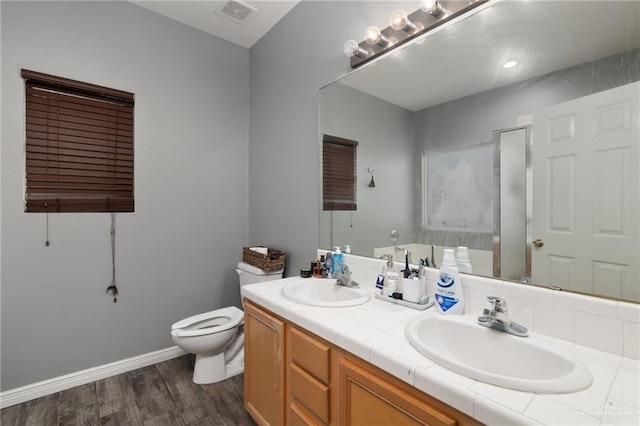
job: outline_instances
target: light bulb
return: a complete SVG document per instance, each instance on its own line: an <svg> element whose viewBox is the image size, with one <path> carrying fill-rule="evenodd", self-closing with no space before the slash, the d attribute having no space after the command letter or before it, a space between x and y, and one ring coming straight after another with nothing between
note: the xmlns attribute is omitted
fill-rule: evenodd
<svg viewBox="0 0 640 426"><path fill-rule="evenodd" d="M444 9L440 3L436 0L421 0L420 3L421 10L435 17L441 15Z"/></svg>
<svg viewBox="0 0 640 426"><path fill-rule="evenodd" d="M351 57L355 56L359 57L363 59L368 56L368 52L360 47L357 41L353 40L349 40L344 43L343 50L346 56Z"/></svg>
<svg viewBox="0 0 640 426"><path fill-rule="evenodd" d="M390 16L390 25L393 29L397 31L412 32L416 27L409 19L407 14L404 10L400 10L400 9L393 12Z"/></svg>
<svg viewBox="0 0 640 426"><path fill-rule="evenodd" d="M513 60L509 60L511 61L508 61L502 66L506 69L512 68L516 66L518 64L517 61Z"/></svg>
<svg viewBox="0 0 640 426"><path fill-rule="evenodd" d="M377 44L380 40L382 35L380 30L378 27L374 26L369 26L365 31L365 37L364 35L365 40L368 44L373 45Z"/></svg>
<svg viewBox="0 0 640 426"><path fill-rule="evenodd" d="M390 44L390 40L383 34L381 33L380 29L376 26L369 26L365 31L364 37L367 44L372 45L378 45L382 47L386 47Z"/></svg>

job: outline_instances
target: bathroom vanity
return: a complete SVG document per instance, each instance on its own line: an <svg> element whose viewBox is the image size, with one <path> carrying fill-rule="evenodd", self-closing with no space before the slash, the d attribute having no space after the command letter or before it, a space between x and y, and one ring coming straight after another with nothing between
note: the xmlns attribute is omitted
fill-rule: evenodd
<svg viewBox="0 0 640 426"><path fill-rule="evenodd" d="M441 315L431 309L421 311L374 299L360 305L336 308L304 305L288 299L281 290L299 280L299 276L244 287L241 291L245 304L245 408L260 425L333 424L459 424L635 424L638 414L638 381L640 366L639 360L582 345L538 332L533 328L533 337L548 346L567 350L593 373L593 384L584 390L562 394L525 392L493 385L458 374L420 354L405 337L405 326L418 319ZM476 291L483 297L486 292L503 296L505 283L498 285L480 277L465 276L472 310L476 309ZM606 307L616 307L618 314L635 319L636 307L607 301ZM556 303L578 297L573 295L555 295ZM427 275L429 288L433 285L434 270ZM531 288L541 301L541 289ZM519 299L509 293L508 299L515 303ZM469 352L478 352L483 348L469 347ZM362 283L374 282L373 278L358 280ZM600 311L594 301L588 308ZM364 271L363 265L358 265L358 271Z"/></svg>
<svg viewBox="0 0 640 426"><path fill-rule="evenodd" d="M370 424L476 425L480 423L469 416L414 388L401 380L291 322L245 299L245 408L260 425Z"/></svg>

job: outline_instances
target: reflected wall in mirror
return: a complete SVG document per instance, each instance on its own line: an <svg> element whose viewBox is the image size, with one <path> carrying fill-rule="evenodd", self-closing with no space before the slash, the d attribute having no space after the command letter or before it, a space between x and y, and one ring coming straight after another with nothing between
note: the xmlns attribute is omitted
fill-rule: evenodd
<svg viewBox="0 0 640 426"><path fill-rule="evenodd" d="M358 156L358 211L349 212L320 212L319 237L321 248L350 245L354 254L378 257L384 254L400 254L399 249L408 247L413 261L430 256L434 245L436 265L440 264L443 247L469 246L474 273L493 277L495 241L512 240L511 232L525 237L525 245L517 248L525 257L503 261L501 277L581 292L634 301L640 300L639 161L638 134L640 84L640 2L576 1L491 1L486 7L321 89L320 94L320 132L360 141ZM500 131L525 127L531 130L531 176L522 195L528 201L530 214L505 214L512 222L508 227L494 220L491 229L457 223L429 226L429 200L450 197L456 184L466 185L465 192L476 203L488 202L483 198L498 183L469 178L487 172L486 167L497 167L497 160L489 166L480 161L463 161L450 167L446 185L435 185L439 194L427 193L428 159L438 152L473 149L491 143ZM374 188L368 188L370 166L376 171ZM511 181L501 183L515 191L524 183ZM518 263L524 265L523 272L503 273ZM505 70L502 65L511 59L519 65ZM526 252L531 252L530 270L526 267ZM490 202L494 208L501 208L496 196ZM544 241L542 247L532 247L534 240Z"/></svg>

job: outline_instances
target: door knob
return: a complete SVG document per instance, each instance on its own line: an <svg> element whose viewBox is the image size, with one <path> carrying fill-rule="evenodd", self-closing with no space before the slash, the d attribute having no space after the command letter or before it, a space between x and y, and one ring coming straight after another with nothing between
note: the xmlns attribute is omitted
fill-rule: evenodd
<svg viewBox="0 0 640 426"><path fill-rule="evenodd" d="M539 248L544 246L544 241L541 239L537 239L532 242L532 244L533 246Z"/></svg>

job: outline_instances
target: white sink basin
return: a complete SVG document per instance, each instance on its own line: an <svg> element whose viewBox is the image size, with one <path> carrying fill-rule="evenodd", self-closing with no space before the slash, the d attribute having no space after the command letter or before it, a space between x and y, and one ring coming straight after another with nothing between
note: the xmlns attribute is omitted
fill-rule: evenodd
<svg viewBox="0 0 640 426"><path fill-rule="evenodd" d="M289 299L295 302L307 305L325 307L342 307L359 305L368 302L371 297L370 293L364 289L346 287L336 284L336 280L331 279L311 278L301 278L300 280L289 283L284 286L282 290L284 296Z"/></svg>
<svg viewBox="0 0 640 426"><path fill-rule="evenodd" d="M411 345L424 355L438 364L462 375L494 385L536 393L567 393L585 389L592 384L592 376L590 371L567 351L545 347L534 336L523 338L478 325L474 316L451 316L437 315L428 317L423 317L408 324L405 330L405 334Z"/></svg>

